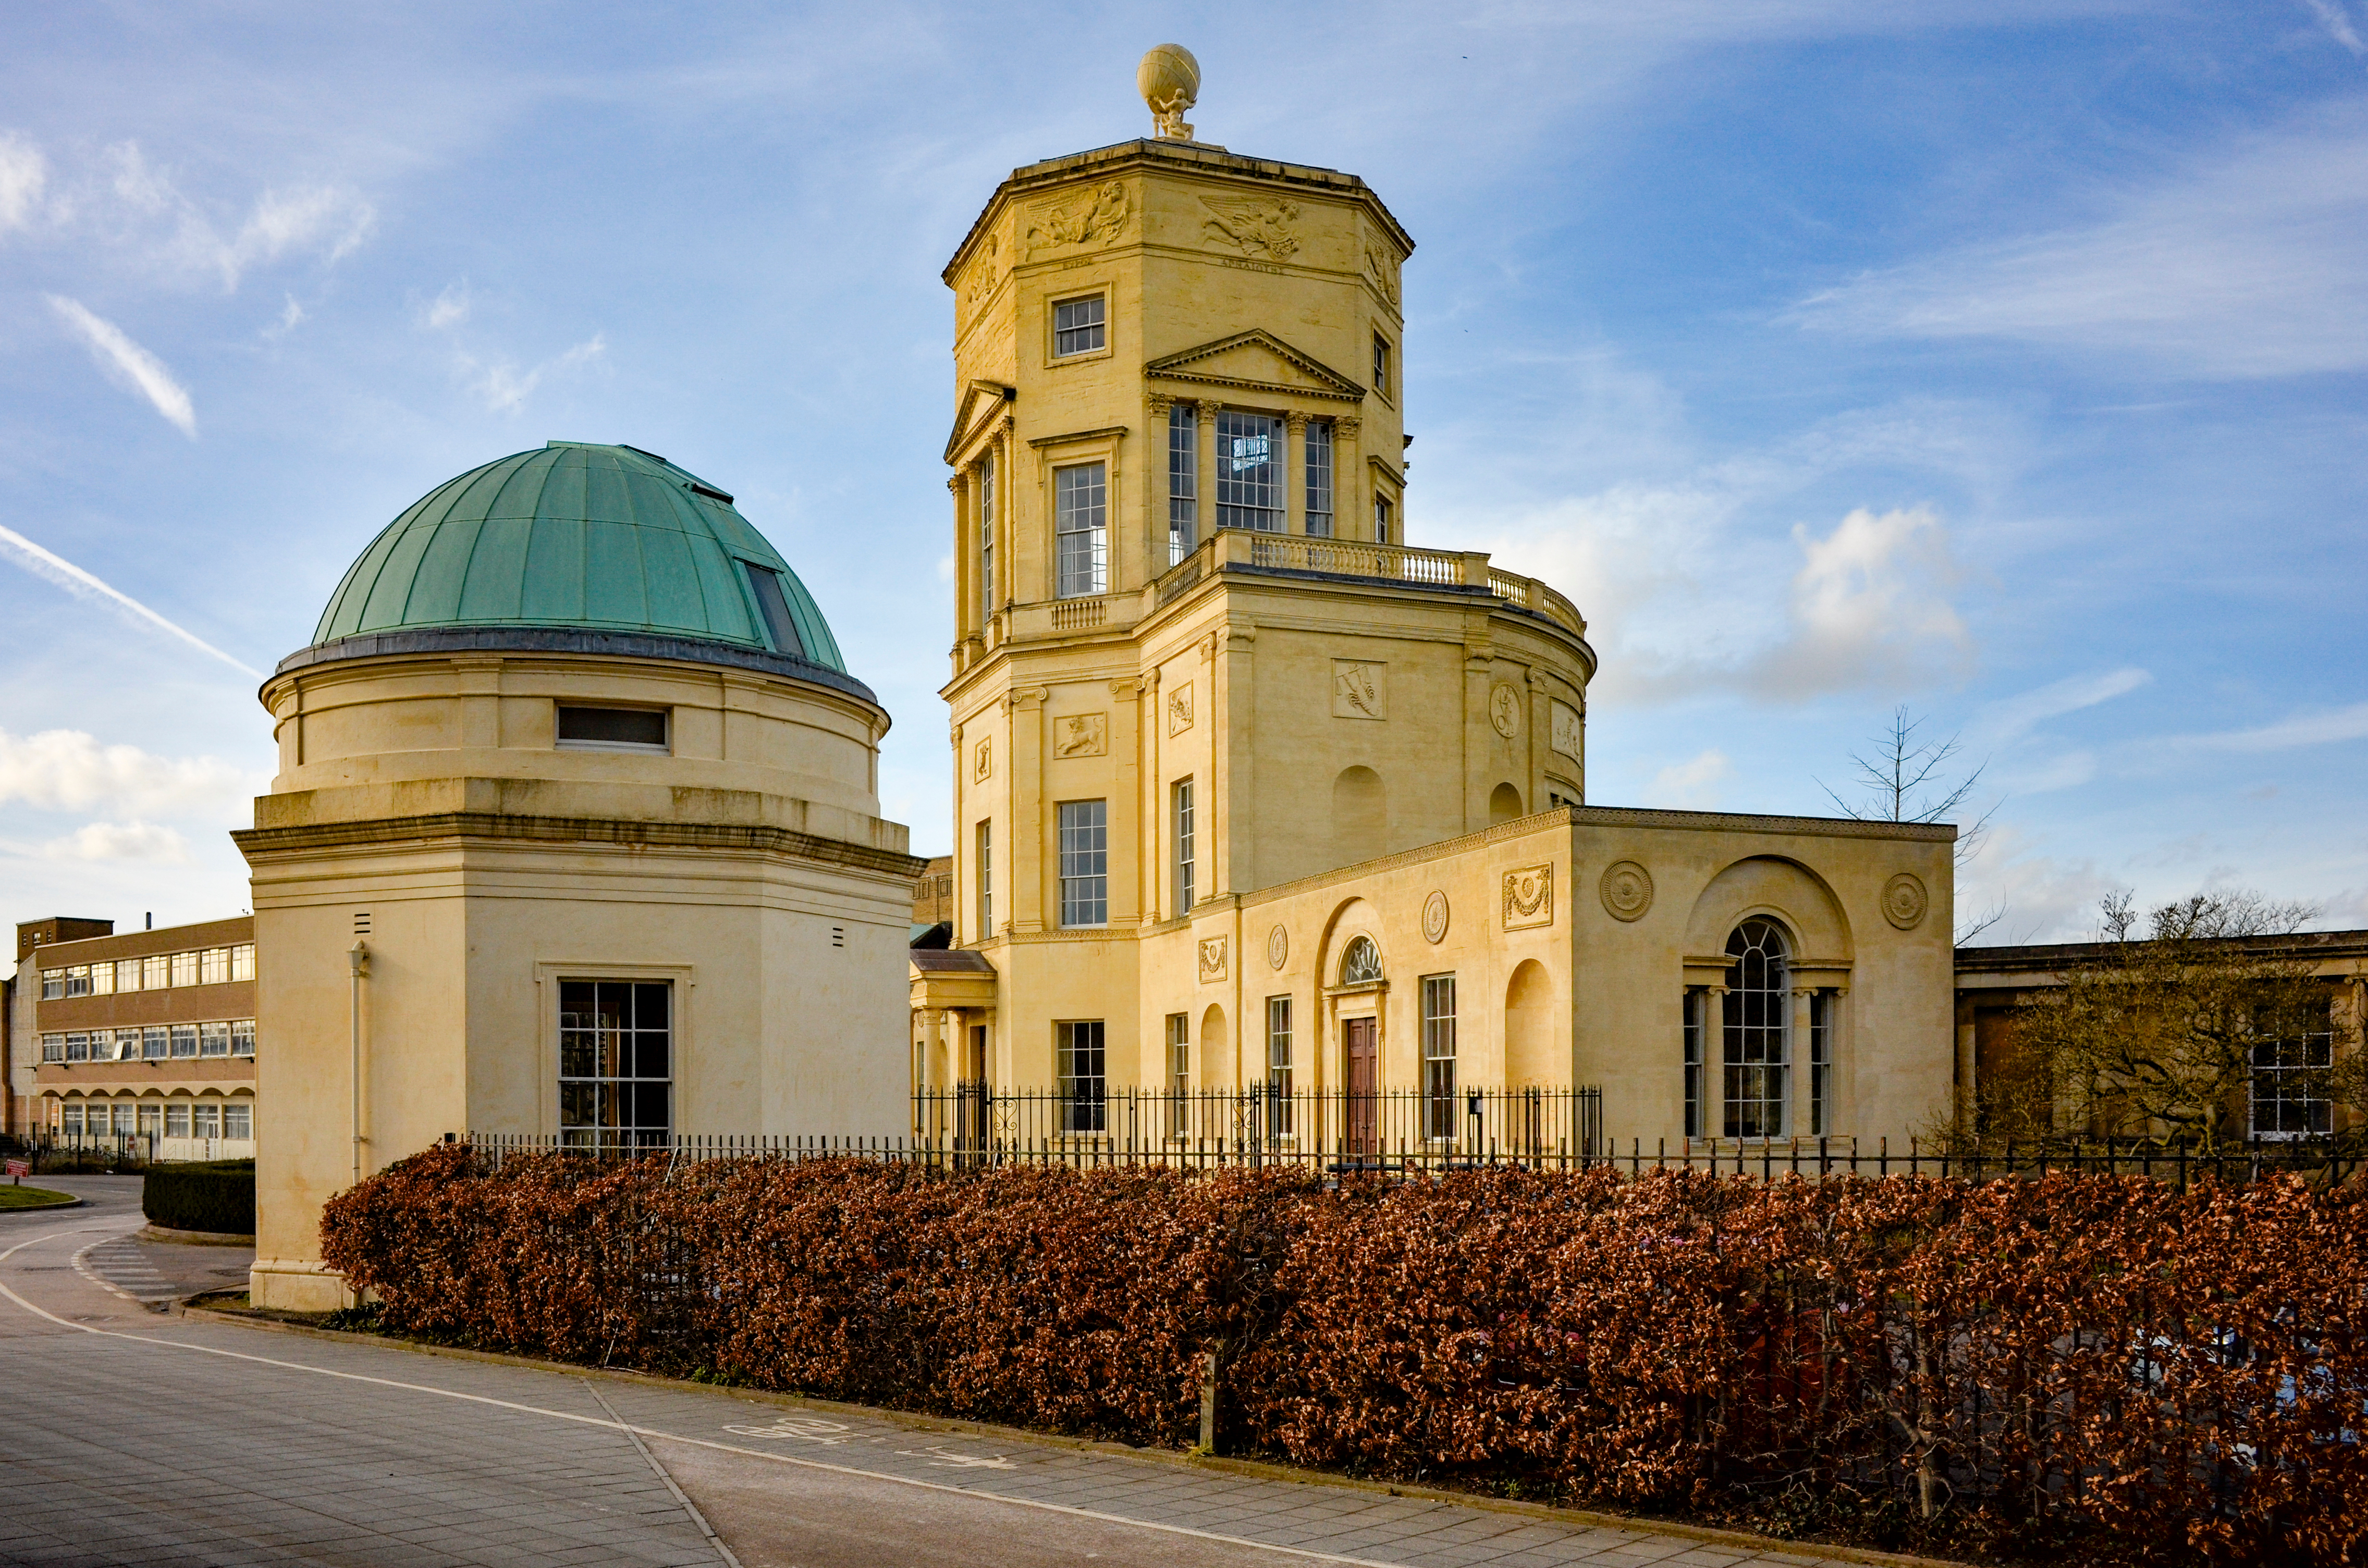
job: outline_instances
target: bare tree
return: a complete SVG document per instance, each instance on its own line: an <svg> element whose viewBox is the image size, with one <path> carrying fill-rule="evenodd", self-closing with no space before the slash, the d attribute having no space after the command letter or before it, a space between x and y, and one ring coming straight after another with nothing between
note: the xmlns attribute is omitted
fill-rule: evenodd
<svg viewBox="0 0 2368 1568"><path fill-rule="evenodd" d="M2276 1092L2296 1103L2358 1099L2361 1085L2334 1061L2330 988L2316 978L2314 960L2284 942L2317 914L2306 904L2271 902L2251 892L2201 893L2152 909L2140 937L2134 901L2125 891L2104 898L2096 952L2065 971L2060 986L2014 1018L2009 1046L1985 1069L1977 1097L1976 1124L1987 1135L2038 1140L2135 1137L2183 1141L2205 1151L2251 1135L2250 1100L2265 1074L2276 1077Z"/></svg>
<svg viewBox="0 0 2368 1568"><path fill-rule="evenodd" d="M1896 709L1888 728L1873 739L1869 752L1850 754L1858 801L1853 801L1819 779L1820 786L1841 812L1857 820L1930 824L1951 821L1972 797L1987 765L1986 761L1960 778L1952 766L1962 751L1959 737L1919 743L1916 736L1925 723L1903 705ZM1961 826L1954 846L1954 864L1961 873L1986 836L1998 809L1995 803L1968 826ZM1957 927L1953 941L1962 946L2000 920L2007 912L2003 902Z"/></svg>

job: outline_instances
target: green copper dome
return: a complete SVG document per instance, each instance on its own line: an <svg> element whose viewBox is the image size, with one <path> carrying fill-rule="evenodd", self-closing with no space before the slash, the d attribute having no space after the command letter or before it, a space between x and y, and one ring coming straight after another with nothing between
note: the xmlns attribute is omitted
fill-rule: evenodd
<svg viewBox="0 0 2368 1568"><path fill-rule="evenodd" d="M508 456L451 479L412 506L373 540L341 582L315 629L315 646L358 636L455 628L521 628L649 635L782 655L846 673L831 631L799 579L768 540L733 508L733 496L660 458L630 447L553 441L544 448Z"/></svg>

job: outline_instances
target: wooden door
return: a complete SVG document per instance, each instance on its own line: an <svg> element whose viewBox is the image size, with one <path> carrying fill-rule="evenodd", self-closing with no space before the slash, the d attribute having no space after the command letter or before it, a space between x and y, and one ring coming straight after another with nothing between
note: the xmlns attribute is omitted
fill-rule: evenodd
<svg viewBox="0 0 2368 1568"><path fill-rule="evenodd" d="M1377 1020L1372 1017L1343 1020L1346 1098L1344 1127L1347 1153L1364 1155L1378 1153L1378 1104L1379 1076Z"/></svg>

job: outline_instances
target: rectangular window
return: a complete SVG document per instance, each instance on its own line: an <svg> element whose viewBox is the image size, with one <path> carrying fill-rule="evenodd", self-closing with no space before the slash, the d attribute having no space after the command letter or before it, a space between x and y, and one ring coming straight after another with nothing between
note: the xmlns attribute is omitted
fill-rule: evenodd
<svg viewBox="0 0 2368 1568"><path fill-rule="evenodd" d="M1076 1020L1055 1023L1060 1131L1065 1134L1099 1133L1105 1130L1104 1023L1100 1020Z"/></svg>
<svg viewBox="0 0 2368 1568"><path fill-rule="evenodd" d="M149 1027L141 1031L142 1037L141 1059L150 1061L166 1060L169 1052L170 1030L164 1027Z"/></svg>
<svg viewBox="0 0 2368 1568"><path fill-rule="evenodd" d="M1392 347L1386 339L1376 333L1372 341L1372 377L1373 390L1386 400L1392 399Z"/></svg>
<svg viewBox="0 0 2368 1568"><path fill-rule="evenodd" d="M199 983L199 955L196 950L170 955L170 984L175 987L193 986Z"/></svg>
<svg viewBox="0 0 2368 1568"><path fill-rule="evenodd" d="M230 1024L225 1021L206 1022L199 1026L199 1055L206 1057L227 1057L230 1053Z"/></svg>
<svg viewBox="0 0 2368 1568"><path fill-rule="evenodd" d="M665 1146L671 1135L671 1001L668 983L563 980L560 988L560 1120L562 1144L612 1153Z"/></svg>
<svg viewBox="0 0 2368 1568"><path fill-rule="evenodd" d="M1689 1138L1704 1137L1702 1100L1703 1044L1705 1028L1714 994L1707 990L1689 992L1684 997L1683 1061L1684 1135Z"/></svg>
<svg viewBox="0 0 2368 1568"><path fill-rule="evenodd" d="M66 1037L59 1032L40 1035L41 1060L46 1062L57 1062L65 1061Z"/></svg>
<svg viewBox="0 0 2368 1568"><path fill-rule="evenodd" d="M164 989L171 983L170 973L171 960L169 955L154 955L139 960L141 967L141 988L144 990Z"/></svg>
<svg viewBox="0 0 2368 1568"><path fill-rule="evenodd" d="M199 983L206 984L226 983L229 979L229 949L225 948L203 949L199 955Z"/></svg>
<svg viewBox="0 0 2368 1568"><path fill-rule="evenodd" d="M1104 296L1099 294L1054 302L1053 311L1053 350L1055 358L1099 351L1106 347Z"/></svg>
<svg viewBox="0 0 2368 1568"><path fill-rule="evenodd" d="M66 971L61 970L41 971L41 1000L52 1000L63 999L66 994Z"/></svg>
<svg viewBox="0 0 2368 1568"><path fill-rule="evenodd" d="M992 827L990 821L983 821L976 824L975 872L977 893L977 920L974 939L983 941L994 935Z"/></svg>
<svg viewBox="0 0 2368 1568"><path fill-rule="evenodd" d="M119 993L131 993L143 989L141 960L128 959L118 962L116 966L116 983Z"/></svg>
<svg viewBox="0 0 2368 1568"><path fill-rule="evenodd" d="M1809 1134L1822 1137L1832 1132L1832 1059L1830 1031L1830 994L1819 990L1809 996L1810 1018L1809 1063Z"/></svg>
<svg viewBox="0 0 2368 1568"><path fill-rule="evenodd" d="M1108 923L1106 801L1098 800L1058 804L1058 844L1062 926L1102 926Z"/></svg>
<svg viewBox="0 0 2368 1568"><path fill-rule="evenodd" d="M59 1124L62 1134L71 1139L78 1139L83 1136L85 1109L82 1104L76 1102L63 1105Z"/></svg>
<svg viewBox="0 0 2368 1568"><path fill-rule="evenodd" d="M1169 565L1178 564L1197 547L1198 412L1191 404L1177 403L1170 406L1168 430L1168 516Z"/></svg>
<svg viewBox="0 0 2368 1568"><path fill-rule="evenodd" d="M127 1137L135 1135L137 1131L136 1117L137 1106L129 1102L119 1102L112 1107L113 1118L112 1131L117 1136Z"/></svg>
<svg viewBox="0 0 2368 1568"><path fill-rule="evenodd" d="M170 1027L169 1054L174 1058L195 1058L199 1053L199 1029L196 1024L176 1024Z"/></svg>
<svg viewBox="0 0 2368 1568"><path fill-rule="evenodd" d="M77 1031L70 1031L63 1036L63 1060L70 1062L83 1062L90 1060L89 1036L85 1033Z"/></svg>
<svg viewBox="0 0 2368 1568"><path fill-rule="evenodd" d="M798 630L779 574L770 567L744 560L741 563L774 652L802 660L810 656Z"/></svg>
<svg viewBox="0 0 2368 1568"><path fill-rule="evenodd" d="M1780 983L1770 986L1730 986L1721 999L1725 1136L1739 1139L1772 1139L1785 1137L1789 1068L1789 1044L1785 1016L1790 993Z"/></svg>
<svg viewBox="0 0 2368 1568"><path fill-rule="evenodd" d="M169 1138L186 1139L191 1136L191 1106L187 1102L175 1102L165 1107L165 1135Z"/></svg>
<svg viewBox="0 0 2368 1568"><path fill-rule="evenodd" d="M222 1107L219 1103L200 1102L192 1107L192 1137L212 1139L222 1136Z"/></svg>
<svg viewBox="0 0 2368 1568"><path fill-rule="evenodd" d="M112 1061L117 1059L117 1047L115 1032L111 1030L90 1031L88 1038L88 1056L91 1061ZM125 1031L135 1035L137 1031Z"/></svg>
<svg viewBox="0 0 2368 1568"><path fill-rule="evenodd" d="M2322 1032L2299 1039L2260 1042L2252 1047L2249 1095L2251 1135L2256 1139L2285 1141L2328 1136L2332 1131L2332 1098L2333 1034Z"/></svg>
<svg viewBox="0 0 2368 1568"><path fill-rule="evenodd" d="M70 966L65 971L64 996L71 998L92 994L91 965Z"/></svg>
<svg viewBox="0 0 2368 1568"><path fill-rule="evenodd" d="M231 950L231 981L235 982L253 982L256 978L256 949L252 943L233 947Z"/></svg>
<svg viewBox="0 0 2368 1568"><path fill-rule="evenodd" d="M1286 439L1283 421L1263 415L1227 410L1216 415L1216 527L1281 532L1284 530L1283 450Z"/></svg>
<svg viewBox="0 0 2368 1568"><path fill-rule="evenodd" d="M1186 1013L1169 1014L1166 1019L1167 1065L1170 1096L1170 1135L1178 1138L1188 1135L1190 1130L1189 1108L1190 1065L1189 1017Z"/></svg>
<svg viewBox="0 0 2368 1568"><path fill-rule="evenodd" d="M1333 534L1334 483L1333 427L1329 422L1311 421L1306 427L1304 442L1305 532L1312 537L1329 537Z"/></svg>
<svg viewBox="0 0 2368 1568"><path fill-rule="evenodd" d="M230 1026L231 1053L233 1057L253 1058L256 1054L256 1032L255 1019L233 1020Z"/></svg>
<svg viewBox="0 0 2368 1568"><path fill-rule="evenodd" d="M1456 986L1454 975L1425 976L1421 982L1422 1028L1425 1137L1435 1140L1451 1140L1456 1136Z"/></svg>
<svg viewBox="0 0 2368 1568"><path fill-rule="evenodd" d="M251 1101L232 1101L222 1108L223 1123L222 1137L227 1140L247 1140L253 1138L253 1108Z"/></svg>
<svg viewBox="0 0 2368 1568"><path fill-rule="evenodd" d="M1382 544L1394 543L1394 506L1389 498L1376 495L1374 502L1373 523L1375 542Z"/></svg>
<svg viewBox="0 0 2368 1568"><path fill-rule="evenodd" d="M1175 915L1189 915L1196 898L1195 851L1196 843L1194 782L1190 777L1171 785L1171 835L1174 850L1173 878Z"/></svg>
<svg viewBox="0 0 2368 1568"><path fill-rule="evenodd" d="M1292 1101L1293 1066L1292 996L1282 995L1267 999L1267 1081L1269 1105L1269 1128L1273 1136L1287 1137L1293 1133Z"/></svg>
<svg viewBox="0 0 2368 1568"><path fill-rule="evenodd" d="M979 612L980 624L983 629L995 612L995 492L996 477L994 458L990 453L980 464L979 506L980 589Z"/></svg>
<svg viewBox="0 0 2368 1568"><path fill-rule="evenodd" d="M555 740L559 748L658 754L668 753L668 710L661 710L614 709L558 704Z"/></svg>
<svg viewBox="0 0 2368 1568"><path fill-rule="evenodd" d="M1055 469L1054 479L1056 596L1062 597L1098 596L1108 591L1106 466L1097 462Z"/></svg>
<svg viewBox="0 0 2368 1568"><path fill-rule="evenodd" d="M113 994L116 989L116 964L110 961L90 965L90 994L101 995Z"/></svg>

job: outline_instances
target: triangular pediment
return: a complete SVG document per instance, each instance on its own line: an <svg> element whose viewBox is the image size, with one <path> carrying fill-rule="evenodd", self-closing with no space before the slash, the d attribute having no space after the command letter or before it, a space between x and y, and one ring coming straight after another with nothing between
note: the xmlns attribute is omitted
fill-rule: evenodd
<svg viewBox="0 0 2368 1568"><path fill-rule="evenodd" d="M1320 361L1262 329L1253 329L1147 362L1144 369L1147 378L1354 402L1363 400L1365 389Z"/></svg>
<svg viewBox="0 0 2368 1568"><path fill-rule="evenodd" d="M981 426L992 421L1002 405L1016 395L1015 389L1002 383L987 381L973 381L962 394L942 460L951 464Z"/></svg>

